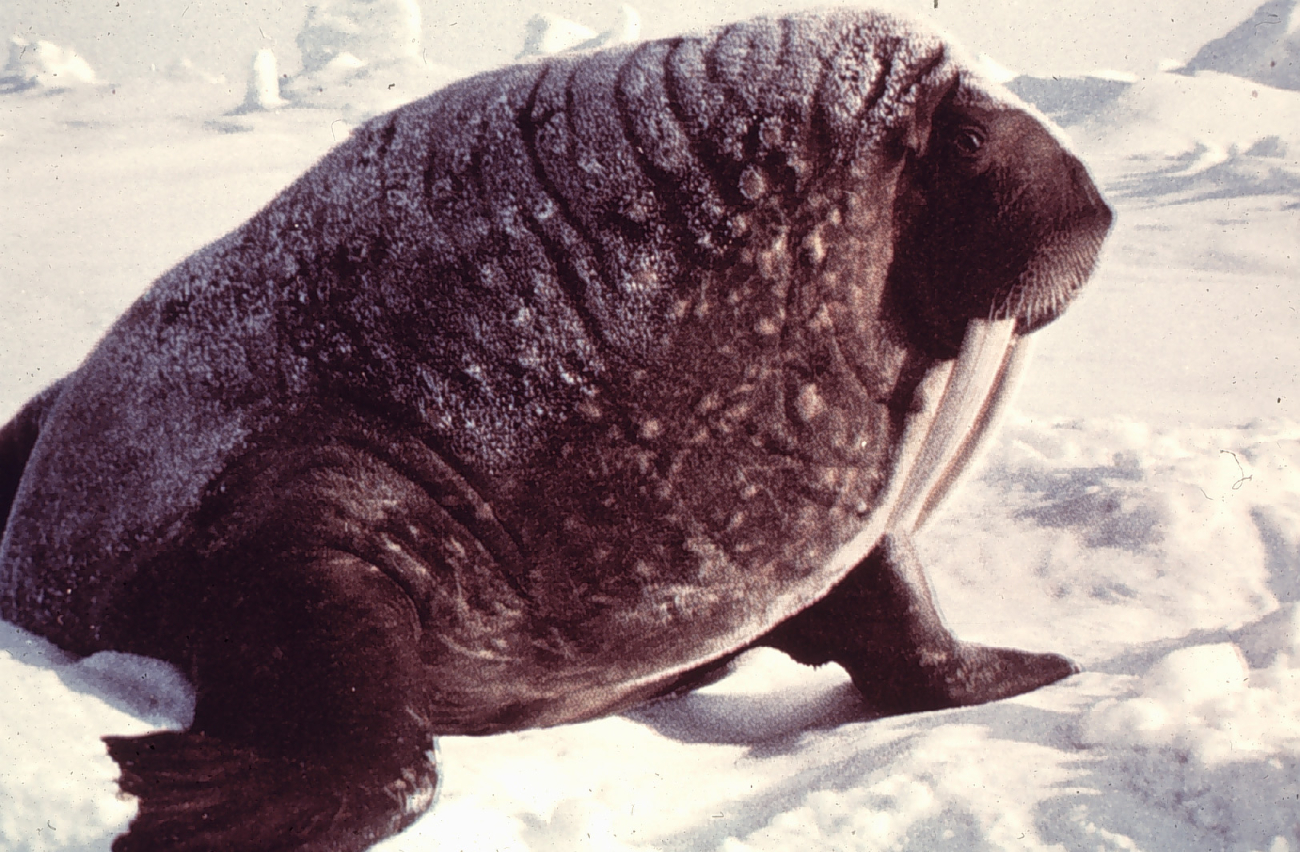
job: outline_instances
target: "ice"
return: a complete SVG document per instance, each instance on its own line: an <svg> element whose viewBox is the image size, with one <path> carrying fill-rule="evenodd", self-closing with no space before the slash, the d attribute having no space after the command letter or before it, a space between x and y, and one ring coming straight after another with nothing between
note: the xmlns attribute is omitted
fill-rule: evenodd
<svg viewBox="0 0 1300 852"><path fill-rule="evenodd" d="M10 38L7 63L0 71L0 94L30 90L57 90L90 85L98 82L95 73L89 64L73 50L43 39L31 40L16 35Z"/></svg>
<svg viewBox="0 0 1300 852"><path fill-rule="evenodd" d="M239 111L243 112L276 109L289 103L280 95L280 80L277 60L272 50L264 47L256 53L253 60L245 100Z"/></svg>
<svg viewBox="0 0 1300 852"><path fill-rule="evenodd" d="M302 61L302 70L286 79L281 90L285 97L296 105L341 110L349 120L362 119L397 106L436 89L461 75L437 61L430 61L423 43L424 36L421 6L414 0L326 0L310 7L296 38Z"/></svg>

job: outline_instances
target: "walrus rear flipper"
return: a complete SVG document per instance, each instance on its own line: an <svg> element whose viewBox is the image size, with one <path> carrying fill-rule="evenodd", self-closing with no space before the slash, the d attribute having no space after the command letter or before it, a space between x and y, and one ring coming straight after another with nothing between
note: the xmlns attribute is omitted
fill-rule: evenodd
<svg viewBox="0 0 1300 852"><path fill-rule="evenodd" d="M811 666L835 661L844 667L871 708L890 715L988 703L1033 690L1080 671L1072 662L1058 655L984 646L958 640L942 623L910 539L890 534L822 600L778 626L757 643L774 647Z"/></svg>
<svg viewBox="0 0 1300 852"><path fill-rule="evenodd" d="M128 833L113 843L113 852L156 852L160 850L332 850L362 849L402 827L386 817L393 809L393 800L368 801L363 792L344 789L324 766L283 759L268 759L254 750L241 748L200 734L164 732L140 737L105 737L110 756L123 768L119 783L122 791L140 798L140 810ZM385 817L372 819L377 804Z"/></svg>
<svg viewBox="0 0 1300 852"><path fill-rule="evenodd" d="M355 555L327 550L285 556L269 564L265 553L240 547L225 572L211 572L192 593L201 599L193 625L172 627L187 634L197 698L194 722L189 731L156 733L140 737L105 737L109 752L121 767L120 789L139 798L139 811L128 832L113 843L114 852L210 852L357 852L406 827L433 803L437 784L433 737L425 711L424 672L419 656L419 625L408 598L388 579Z"/></svg>
<svg viewBox="0 0 1300 852"><path fill-rule="evenodd" d="M49 387L28 402L13 419L0 428L0 535L5 527L25 468L40 432L45 416L58 398L62 388L62 380Z"/></svg>

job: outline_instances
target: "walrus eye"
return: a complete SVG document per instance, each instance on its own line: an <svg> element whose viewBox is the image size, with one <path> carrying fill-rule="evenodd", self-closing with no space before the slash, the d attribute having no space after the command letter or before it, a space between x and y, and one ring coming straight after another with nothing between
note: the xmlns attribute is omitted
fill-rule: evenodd
<svg viewBox="0 0 1300 852"><path fill-rule="evenodd" d="M951 142L962 156L973 157L981 150L985 141L985 131L980 127L973 125L962 125L956 129Z"/></svg>

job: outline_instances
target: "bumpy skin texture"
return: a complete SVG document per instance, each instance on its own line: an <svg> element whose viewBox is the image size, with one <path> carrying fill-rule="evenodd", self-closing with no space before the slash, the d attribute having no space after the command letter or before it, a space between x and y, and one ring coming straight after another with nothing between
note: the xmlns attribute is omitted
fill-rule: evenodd
<svg viewBox="0 0 1300 852"><path fill-rule="evenodd" d="M432 735L484 733L591 718L657 694L754 641L777 645L807 663L843 662L870 701L896 711L976 703L1037 687L1072 671L1062 658L962 645L941 624L903 531L894 531L848 576L832 558L866 523L894 466L921 377L956 352L968 320L1012 316L1026 333L1055 317L1087 278L1111 217L1083 169L1038 122L957 65L940 42L895 19L855 11L748 22L711 33L505 69L467 80L369 123L244 226L169 271L120 320L83 366L0 430L0 498L11 504L0 559L0 615L79 654L110 648L170 659L191 676L199 698L191 731L108 741L142 810L115 849L361 849L404 826L433 800Z"/></svg>

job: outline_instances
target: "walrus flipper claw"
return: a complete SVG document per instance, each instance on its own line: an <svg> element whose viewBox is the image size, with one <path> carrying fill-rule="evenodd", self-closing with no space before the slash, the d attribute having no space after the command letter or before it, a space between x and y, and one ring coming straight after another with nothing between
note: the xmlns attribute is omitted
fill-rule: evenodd
<svg viewBox="0 0 1300 852"><path fill-rule="evenodd" d="M984 646L958 640L942 623L912 544L905 536L889 535L821 601L778 626L758 642L784 651L800 662L813 665L835 662L843 666L870 707L888 715L981 704L1031 691L1080 671L1072 662L1058 655Z"/></svg>

